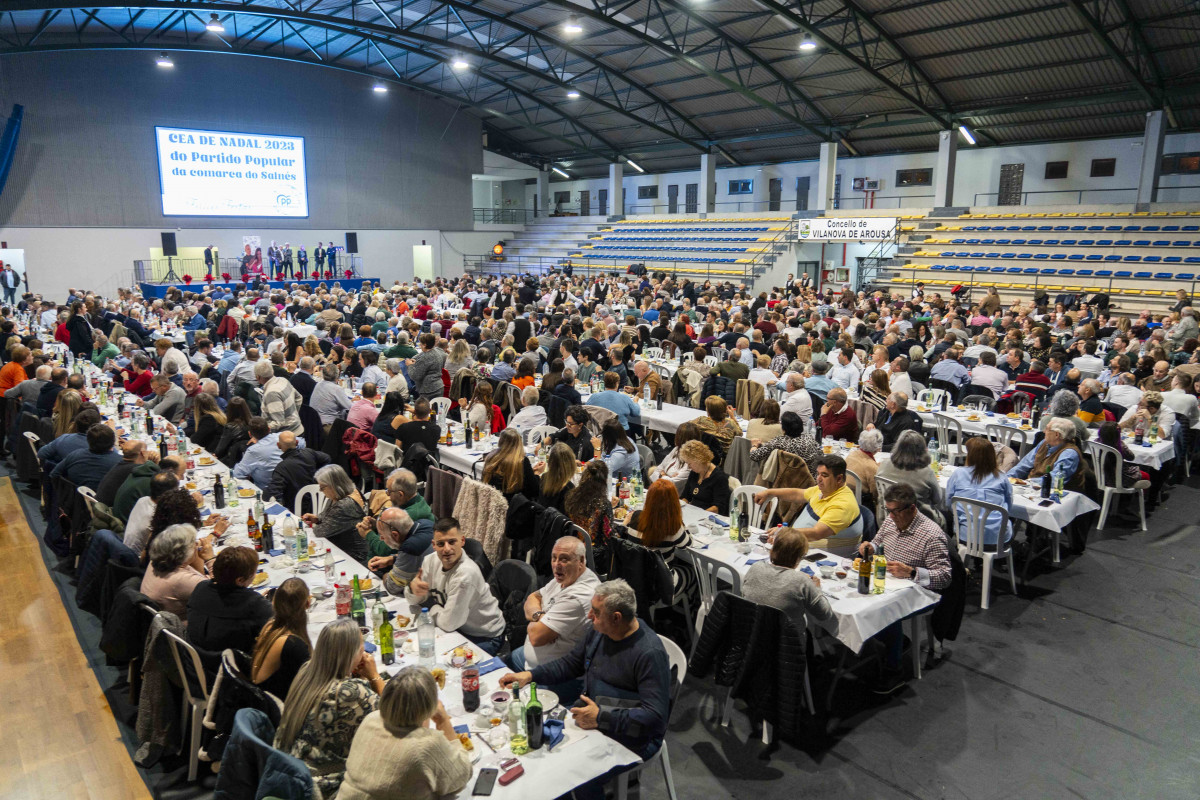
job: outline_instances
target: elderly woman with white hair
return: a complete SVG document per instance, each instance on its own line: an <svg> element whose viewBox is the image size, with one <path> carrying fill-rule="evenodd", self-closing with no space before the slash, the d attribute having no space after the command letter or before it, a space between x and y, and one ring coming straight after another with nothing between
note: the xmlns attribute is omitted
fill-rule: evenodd
<svg viewBox="0 0 1200 800"><path fill-rule="evenodd" d="M521 390L521 409L509 420L508 427L515 429L523 435L537 427L547 425L547 410L539 405L540 395L538 389L531 386Z"/></svg>
<svg viewBox="0 0 1200 800"><path fill-rule="evenodd" d="M321 492L328 502L319 514L307 513L302 516L303 521L314 526L314 535L328 540L366 567L369 559L369 551L365 540L357 531L358 523L365 517L366 509L364 500L343 468L338 465L328 465L316 471L315 480Z"/></svg>
<svg viewBox="0 0 1200 800"><path fill-rule="evenodd" d="M937 476L930 466L931 460L922 434L912 430L906 430L899 435L891 451L891 458L880 465L877 471L877 477L888 481L908 484L914 490L920 511L940 526L945 527L945 520L941 510L943 494Z"/></svg>
<svg viewBox="0 0 1200 800"><path fill-rule="evenodd" d="M857 447L850 450L845 457L847 469L855 474L861 482L862 504L870 509L876 506L876 484L875 479L879 465L876 459L877 454L883 450L883 434L877 430L867 430L860 434Z"/></svg>
<svg viewBox="0 0 1200 800"><path fill-rule="evenodd" d="M1088 423L1078 416L1081 408L1081 398L1073 392L1064 388L1056 392L1051 398L1046 413L1042 418L1038 428L1044 432L1050 420L1057 418L1069 420L1075 428L1074 439L1078 442L1086 441L1088 437ZM1101 409L1101 419L1103 419L1103 414Z"/></svg>
<svg viewBox="0 0 1200 800"><path fill-rule="evenodd" d="M1083 487L1085 466L1076 435L1076 427L1070 419L1056 417L1049 420L1045 429L1045 438L1039 446L1029 451L1016 466L1008 471L1007 476L1032 481L1040 480L1042 475L1049 473L1054 481L1061 476L1065 489L1077 491Z"/></svg>
<svg viewBox="0 0 1200 800"><path fill-rule="evenodd" d="M186 623L189 600L195 587L206 579L207 565L214 560L212 535L197 541L197 530L192 524L174 524L165 529L151 540L149 547L149 567L142 579L140 591L156 603L162 610L173 613Z"/></svg>
<svg viewBox="0 0 1200 800"><path fill-rule="evenodd" d="M403 669L385 684L379 700L378 709L365 717L354 736L346 762L346 769L338 796L342 800L382 800L402 797L408 800L428 800L460 792L472 777L471 757L461 745L452 721L438 696L437 684L428 670L416 666Z"/></svg>

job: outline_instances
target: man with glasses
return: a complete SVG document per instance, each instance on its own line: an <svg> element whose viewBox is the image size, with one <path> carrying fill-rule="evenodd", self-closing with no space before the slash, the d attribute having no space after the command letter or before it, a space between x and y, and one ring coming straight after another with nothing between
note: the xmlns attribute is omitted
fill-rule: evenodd
<svg viewBox="0 0 1200 800"><path fill-rule="evenodd" d="M404 510L414 523L425 519L432 524L436 520L426 500L418 493L416 476L412 471L400 468L390 473L387 479L384 490L377 490L368 495L368 513L357 525L358 534L366 538L369 554L373 557L388 557L394 555L396 551L380 535L377 529L377 520L385 509L396 508Z"/></svg>
<svg viewBox="0 0 1200 800"><path fill-rule="evenodd" d="M914 489L906 483L895 483L885 492L884 499L887 515L874 539L859 546L859 553L864 558L870 558L880 547L887 560L887 571L891 576L910 580L923 587L936 591L945 590L951 584L951 561L945 531L918 509ZM873 690L876 694L891 694L904 685L901 661L904 639L901 623L897 621L876 635L886 647L880 680ZM920 642L913 642L912 647L920 647Z"/></svg>
<svg viewBox="0 0 1200 800"><path fill-rule="evenodd" d="M585 408L579 405L574 405L568 409L565 419L565 427L550 437L551 443L564 442L574 451L577 461L584 462L592 460L595 454L591 438L586 426L589 420L589 416Z"/></svg>

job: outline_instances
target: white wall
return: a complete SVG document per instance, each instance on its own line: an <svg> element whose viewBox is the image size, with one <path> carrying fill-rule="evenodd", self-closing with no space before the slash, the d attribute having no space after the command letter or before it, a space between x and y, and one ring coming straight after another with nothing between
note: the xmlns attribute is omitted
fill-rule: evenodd
<svg viewBox="0 0 1200 800"><path fill-rule="evenodd" d="M1025 163L1023 190L1027 192L1052 191L1056 194L1030 196L1029 204L1074 204L1080 201L1077 192L1083 190L1083 204L1134 202L1134 191L1112 192L1137 186L1141 160L1141 137L995 147L971 147L960 141L956 168L954 205L995 205L1001 164ZM883 188L876 194L876 208L916 208L932 206L933 186L896 187L896 170L936 167L936 152L872 156L855 158L839 153L837 172L842 176L843 209L863 208L863 194L850 189L855 177L883 179ZM817 207L816 186L817 162L813 160L752 167L723 166L717 169L717 213L738 211L738 201L744 203L740 211L765 210L769 180L776 177L782 181L782 211L793 212L797 177L810 177L809 209ZM666 214L668 184L679 184L679 212L683 211L687 184L699 182L699 156L696 171L641 175L627 168L622 182L627 192L627 214ZM1160 178L1160 202L1193 201L1200 199L1200 189L1182 195L1169 187L1200 186L1200 176L1174 175ZM587 180L551 180L551 191L570 191L573 204L579 192L588 189L595 209L597 191L607 188L607 177ZM1200 151L1200 133L1167 135L1163 153ZM1113 178L1090 178L1091 160L1099 158L1116 158L1116 170ZM1044 180L1045 162L1068 160L1068 178L1060 180ZM752 179L755 183L753 196L729 196L727 183L733 179ZM659 184L659 200L637 201L637 185ZM526 208L533 208L534 187L526 187Z"/></svg>

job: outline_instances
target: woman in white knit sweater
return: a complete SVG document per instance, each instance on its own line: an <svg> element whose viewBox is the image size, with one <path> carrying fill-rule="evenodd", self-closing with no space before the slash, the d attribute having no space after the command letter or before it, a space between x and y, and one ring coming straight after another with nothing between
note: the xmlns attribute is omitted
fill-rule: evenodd
<svg viewBox="0 0 1200 800"><path fill-rule="evenodd" d="M465 787L472 774L471 761L437 695L437 687L429 671L419 667L408 667L390 680L383 689L378 710L365 718L354 737L346 764L346 770L338 796L339 800L424 800L457 793Z"/></svg>

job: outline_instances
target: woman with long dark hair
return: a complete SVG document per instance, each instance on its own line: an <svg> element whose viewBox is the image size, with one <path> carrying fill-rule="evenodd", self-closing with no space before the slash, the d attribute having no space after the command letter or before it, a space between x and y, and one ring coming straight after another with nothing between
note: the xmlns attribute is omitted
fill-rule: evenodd
<svg viewBox="0 0 1200 800"><path fill-rule="evenodd" d="M578 484L566 496L565 508L567 515L571 520L589 533L593 546L593 557L598 573L606 575L611 565L608 550L608 544L612 534L613 512L608 493L608 468L602 460L589 461L580 476Z"/></svg>
<svg viewBox="0 0 1200 800"><path fill-rule="evenodd" d="M222 463L231 468L240 460L249 444L249 426L252 415L245 399L237 396L228 401L225 416L226 421L215 449L214 454Z"/></svg>
<svg viewBox="0 0 1200 800"><path fill-rule="evenodd" d="M308 610L312 601L311 590L301 578L292 577L287 579L275 590L271 599L274 616L261 630L254 645L251 661L251 680L265 690L279 698L286 698L299 669L310 659L312 645L308 632Z"/></svg>

